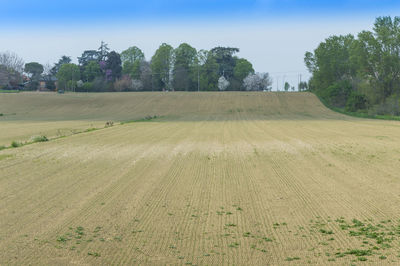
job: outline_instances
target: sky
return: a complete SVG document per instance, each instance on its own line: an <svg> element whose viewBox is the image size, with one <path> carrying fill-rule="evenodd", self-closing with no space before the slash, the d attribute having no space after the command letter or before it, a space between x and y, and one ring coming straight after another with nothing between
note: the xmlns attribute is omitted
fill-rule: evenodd
<svg viewBox="0 0 400 266"><path fill-rule="evenodd" d="M303 59L305 51L313 51L321 41L332 35L345 34L356 34L363 30L371 30L376 17L399 14L400 8L399 0L235 0L148 0L142 1L130 0L87 0L1 0L0 31L0 51L14 51L27 62L35 61L44 64L53 64L63 55L71 56L75 62L84 50L97 49L101 41L105 41L111 49L120 52L131 46L137 46L143 50L148 61L161 43L165 42L177 47L180 43L187 42L197 49L210 49L216 46L238 47L240 51L237 56L250 60L257 72L269 72L274 80L274 88L282 89L285 80L295 85L300 77L305 80L310 76L304 65Z"/></svg>

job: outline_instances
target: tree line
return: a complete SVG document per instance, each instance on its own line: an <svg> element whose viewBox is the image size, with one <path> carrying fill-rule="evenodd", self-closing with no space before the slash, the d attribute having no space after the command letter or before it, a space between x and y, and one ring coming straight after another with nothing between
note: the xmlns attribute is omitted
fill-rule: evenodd
<svg viewBox="0 0 400 266"><path fill-rule="evenodd" d="M323 41L313 52L305 52L305 63L312 75L309 84L310 89L322 98L330 106L341 108L351 112L363 112L372 115L400 115L399 101L400 97L400 17L377 17L372 31L362 31L356 37L350 34L343 36L332 36Z"/></svg>
<svg viewBox="0 0 400 266"><path fill-rule="evenodd" d="M40 82L45 83L47 89L52 90L58 89L67 91L94 92L123 91L204 91L230 90L234 91L245 90L271 90L272 80L268 73L256 73L251 63L246 59L237 57L238 48L226 47L216 47L209 50L198 50L186 43L180 44L176 49L167 43L162 43L148 62L143 52L140 48L133 46L119 53L110 50L106 43L102 42L97 50L85 50L78 59L78 64L73 64L70 56L63 56L52 66L31 62L21 66L22 60L12 53L6 53L0 54L0 88L2 83L2 72L5 85L4 76L8 77L8 87L12 87L19 83L18 74L24 73L29 77L29 81L25 83L25 90L37 90ZM18 61L18 66L2 59L1 54L8 58L12 57Z"/></svg>

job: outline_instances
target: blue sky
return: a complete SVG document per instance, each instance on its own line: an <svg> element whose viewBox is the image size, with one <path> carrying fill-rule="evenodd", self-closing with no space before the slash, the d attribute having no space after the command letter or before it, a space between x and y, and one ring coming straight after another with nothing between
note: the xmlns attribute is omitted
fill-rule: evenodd
<svg viewBox="0 0 400 266"><path fill-rule="evenodd" d="M274 88L282 88L284 81L296 83L300 73L305 80L309 75L303 61L305 52L314 50L322 40L330 36L350 33L355 35L362 30L371 30L376 17L389 15L394 16L400 14L400 0L337 0L333 1L315 0L141 0L107 0L1 0L0 27L0 52L9 50L17 53L27 62L35 62L53 64L63 55L71 56L75 63L84 50L97 49L101 41L108 43L111 49L120 52L134 45L142 49L148 61L162 42L166 42L175 47L186 41L197 49L210 49L216 46L240 47L239 57L243 57L252 62L256 71L269 72L275 81Z"/></svg>
<svg viewBox="0 0 400 266"><path fill-rule="evenodd" d="M384 13L400 9L400 0L340 0L330 1L324 0L320 1L314 0L146 0L142 1L132 0L85 0L2 0L0 22L8 27L28 25L32 27L36 24L45 25L62 25L99 23L104 24L127 22L136 23L183 22L200 22L210 20L215 21L222 20L227 21L253 19L266 20L299 18L320 17L348 15L356 15Z"/></svg>

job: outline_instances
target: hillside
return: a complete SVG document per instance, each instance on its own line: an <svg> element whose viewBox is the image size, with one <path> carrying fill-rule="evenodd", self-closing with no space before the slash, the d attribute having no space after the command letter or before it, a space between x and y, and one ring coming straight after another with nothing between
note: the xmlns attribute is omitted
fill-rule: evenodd
<svg viewBox="0 0 400 266"><path fill-rule="evenodd" d="M78 120L110 120L119 121L140 119L149 115L163 116L163 120L186 120L190 121L205 120L241 120L256 119L264 120L287 119L328 119L343 118L343 116L336 114L325 108L313 94L305 93L223 92L188 92L140 92L138 93L98 93L90 94L82 93L61 95L53 93L34 93L0 94L0 113L6 114L0 121L26 120L43 121Z"/></svg>

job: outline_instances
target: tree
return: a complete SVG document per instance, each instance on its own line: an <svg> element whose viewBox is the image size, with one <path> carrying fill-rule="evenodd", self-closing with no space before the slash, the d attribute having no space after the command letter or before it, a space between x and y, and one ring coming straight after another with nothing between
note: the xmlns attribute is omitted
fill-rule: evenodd
<svg viewBox="0 0 400 266"><path fill-rule="evenodd" d="M16 71L17 72L21 74L23 73L24 69L24 60L21 58L15 53L8 51L6 52L0 53L0 65L2 65L6 67L7 69Z"/></svg>
<svg viewBox="0 0 400 266"><path fill-rule="evenodd" d="M140 65L140 79L139 79L142 85L142 90L147 90L149 91L153 89L152 84L152 73L150 63L146 61L142 61Z"/></svg>
<svg viewBox="0 0 400 266"><path fill-rule="evenodd" d="M202 65L200 73L200 89L204 91L213 91L218 90L218 82L219 78L218 74L219 70L219 66L215 59L211 53L207 53L207 58L204 64Z"/></svg>
<svg viewBox="0 0 400 266"><path fill-rule="evenodd" d="M373 32L367 31L361 32L358 36L358 40L354 48L353 59L355 59L355 64L361 66L359 72L362 77L369 81L376 95L378 95L377 102L384 102L386 98L395 93L400 93L400 17L396 17L393 19L390 17L378 17L375 22Z"/></svg>
<svg viewBox="0 0 400 266"><path fill-rule="evenodd" d="M253 90L258 91L269 91L273 88L271 88L272 83L272 79L270 78L268 73L260 73L252 74L250 73L243 81L243 85L245 89L249 91Z"/></svg>
<svg viewBox="0 0 400 266"><path fill-rule="evenodd" d="M287 82L285 82L284 86L284 90L287 92L290 88L290 84Z"/></svg>
<svg viewBox="0 0 400 266"><path fill-rule="evenodd" d="M80 71L78 66L74 64L70 63L66 64L63 64L60 68L57 74L58 84L59 89L70 90L75 91L77 81L80 80Z"/></svg>
<svg viewBox="0 0 400 266"><path fill-rule="evenodd" d="M132 80L130 76L128 75L123 75L121 78L116 80L114 84L114 90L117 91L121 92L122 91L130 91L132 88Z"/></svg>
<svg viewBox="0 0 400 266"><path fill-rule="evenodd" d="M228 77L228 79L233 76L234 69L236 62L234 57L232 56L236 53L239 52L239 48L223 47L216 47L210 50L210 54L214 57L216 61L219 66L219 70L218 74L219 76L223 75Z"/></svg>
<svg viewBox="0 0 400 266"><path fill-rule="evenodd" d="M106 80L109 81L114 81L119 78L121 77L122 73L121 59L119 54L114 51L113 51L108 54L106 62Z"/></svg>
<svg viewBox="0 0 400 266"><path fill-rule="evenodd" d="M100 57L100 53L98 51L94 50L85 50L82 54L82 56L78 58L79 65L84 69L86 65L87 65L91 62L98 62Z"/></svg>
<svg viewBox="0 0 400 266"><path fill-rule="evenodd" d="M121 54L121 58L123 70L124 75L125 74L129 74L132 78L139 79L140 75L140 66L141 62L145 60L144 54L138 47L134 46L124 50Z"/></svg>
<svg viewBox="0 0 400 266"><path fill-rule="evenodd" d="M59 70L62 65L71 63L71 58L68 56L63 55L50 71L51 75L56 76Z"/></svg>
<svg viewBox="0 0 400 266"><path fill-rule="evenodd" d="M102 72L100 68L99 62L95 61L90 61L86 66L84 69L82 77L86 82L90 82L94 80L96 77L100 77L102 74Z"/></svg>
<svg viewBox="0 0 400 266"><path fill-rule="evenodd" d="M168 90L172 89L172 79L173 59L173 48L169 44L163 43L156 51L151 60L151 66L153 77L153 84L155 89L158 90L168 89Z"/></svg>
<svg viewBox="0 0 400 266"><path fill-rule="evenodd" d="M108 44L104 43L106 42L101 41L101 44L99 48L98 49L98 57L99 55L98 60L101 61L106 61L108 56L109 51L110 49L108 48Z"/></svg>
<svg viewBox="0 0 400 266"><path fill-rule="evenodd" d="M175 57L173 71L173 82L175 90L193 90L197 89L196 83L197 79L197 52L195 48L186 43L182 43L179 47L175 49L174 53Z"/></svg>
<svg viewBox="0 0 400 266"><path fill-rule="evenodd" d="M308 89L308 87L307 82L303 81L299 83L299 91L304 91Z"/></svg>
<svg viewBox="0 0 400 266"><path fill-rule="evenodd" d="M6 88L4 89L13 88L17 88L21 82L22 81L22 77L20 73L17 71L11 68L7 67L3 65L0 65L0 87L1 89Z"/></svg>
<svg viewBox="0 0 400 266"><path fill-rule="evenodd" d="M232 80L236 84L237 84L235 88L232 83L231 85L232 89L235 90L240 90L242 89L243 81L249 74L254 74L254 70L252 64L247 60L242 58L238 58L237 60L236 58L236 64L234 68L234 74Z"/></svg>
<svg viewBox="0 0 400 266"><path fill-rule="evenodd" d="M255 71L254 70L252 65L248 60L241 58L236 60L236 64L234 68L234 77L241 81L250 74L254 74Z"/></svg>
<svg viewBox="0 0 400 266"><path fill-rule="evenodd" d="M354 65L350 60L350 55L354 40L354 35L347 35L345 36L332 36L328 38L315 49L314 53L306 52L305 57L305 63L308 69L313 75L313 80L312 78L313 86L318 90L322 90L334 83L343 80L351 78L355 73Z"/></svg>
<svg viewBox="0 0 400 266"><path fill-rule="evenodd" d="M228 80L225 80L227 79L223 76L221 76L218 81L218 89L221 91L227 90L226 89L229 85L230 84Z"/></svg>
<svg viewBox="0 0 400 266"><path fill-rule="evenodd" d="M36 62L33 62L25 64L24 72L28 73L30 76L32 80L36 80L36 81L40 79L40 75L43 73L44 69L43 65L40 64Z"/></svg>

